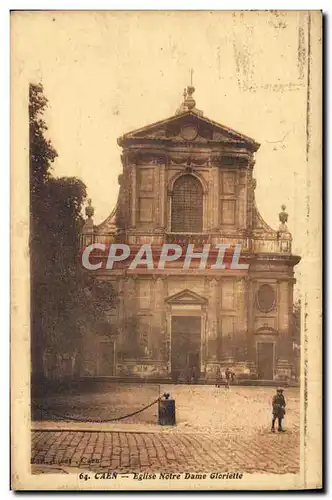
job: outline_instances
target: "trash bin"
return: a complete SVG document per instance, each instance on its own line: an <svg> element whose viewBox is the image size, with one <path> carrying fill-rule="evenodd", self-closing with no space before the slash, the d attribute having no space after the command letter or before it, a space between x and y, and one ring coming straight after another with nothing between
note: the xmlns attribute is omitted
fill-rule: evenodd
<svg viewBox="0 0 332 500"><path fill-rule="evenodd" d="M158 409L158 421L159 425L176 425L175 408L175 400L171 399L169 399L169 394L164 394L165 399L161 399L159 400Z"/></svg>

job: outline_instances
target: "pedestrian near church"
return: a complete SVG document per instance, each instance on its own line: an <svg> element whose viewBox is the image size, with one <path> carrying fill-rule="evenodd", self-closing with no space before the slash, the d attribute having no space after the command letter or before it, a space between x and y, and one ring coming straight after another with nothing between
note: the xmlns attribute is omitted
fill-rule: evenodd
<svg viewBox="0 0 332 500"><path fill-rule="evenodd" d="M225 375L226 383L225 388L229 389L229 384L231 377L231 371L229 367L227 367L225 371Z"/></svg>
<svg viewBox="0 0 332 500"><path fill-rule="evenodd" d="M192 370L191 379L193 384L197 384L199 376L198 369L196 365L196 364L192 366Z"/></svg>
<svg viewBox="0 0 332 500"><path fill-rule="evenodd" d="M284 417L286 412L285 413L286 402L283 394L283 390L282 388L278 388L272 400L272 410L273 414L271 431L275 433L275 422L278 418L278 432L284 432L284 429L282 427L282 421Z"/></svg>
<svg viewBox="0 0 332 500"><path fill-rule="evenodd" d="M191 384L192 370L191 366L189 362L187 362L186 367L184 372L186 383L187 384Z"/></svg>

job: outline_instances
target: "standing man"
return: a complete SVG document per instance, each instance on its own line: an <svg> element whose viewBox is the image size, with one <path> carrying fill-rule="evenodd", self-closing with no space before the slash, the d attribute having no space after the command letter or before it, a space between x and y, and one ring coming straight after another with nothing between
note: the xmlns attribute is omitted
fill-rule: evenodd
<svg viewBox="0 0 332 500"><path fill-rule="evenodd" d="M186 365L185 372L185 379L187 384L191 384L191 367L189 362L188 360Z"/></svg>
<svg viewBox="0 0 332 500"><path fill-rule="evenodd" d="M198 374L198 370L196 364L194 364L192 368L192 382L195 384L197 384L199 376Z"/></svg>
<svg viewBox="0 0 332 500"><path fill-rule="evenodd" d="M231 376L231 371L228 366L225 371L225 375L226 383L225 388L229 389L229 384Z"/></svg>
<svg viewBox="0 0 332 500"><path fill-rule="evenodd" d="M219 388L220 388L220 386L222 382L222 375L221 370L219 366L217 366L216 373L216 387Z"/></svg>
<svg viewBox="0 0 332 500"><path fill-rule="evenodd" d="M278 420L278 432L285 432L283 428L282 427L282 419L284 418L285 414L285 408L286 404L282 388L278 388L276 392L276 396L275 394L272 401L272 408L273 414L271 432L275 432L275 422L277 418Z"/></svg>

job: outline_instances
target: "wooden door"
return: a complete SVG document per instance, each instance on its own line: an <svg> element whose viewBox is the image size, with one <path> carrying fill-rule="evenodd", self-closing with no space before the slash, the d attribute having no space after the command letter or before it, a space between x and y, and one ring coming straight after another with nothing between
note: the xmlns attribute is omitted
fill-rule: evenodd
<svg viewBox="0 0 332 500"><path fill-rule="evenodd" d="M274 376L274 342L257 342L257 354L258 360L257 358L258 378L261 380L273 380Z"/></svg>
<svg viewBox="0 0 332 500"><path fill-rule="evenodd" d="M199 372L200 370L201 338L201 316L172 316L171 336L172 340L171 345L171 352L172 374L175 379L186 377L186 370L188 370L189 366L196 366Z"/></svg>

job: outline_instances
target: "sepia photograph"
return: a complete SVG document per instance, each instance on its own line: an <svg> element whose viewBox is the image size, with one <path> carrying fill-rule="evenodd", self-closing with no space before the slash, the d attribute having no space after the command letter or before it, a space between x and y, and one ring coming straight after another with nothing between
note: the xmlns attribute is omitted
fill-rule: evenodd
<svg viewBox="0 0 332 500"><path fill-rule="evenodd" d="M321 318L322 144L322 12L314 11L11 11L11 245L22 248L11 257L11 331L12 489L21 490L295 490L322 488L322 322Z"/></svg>

